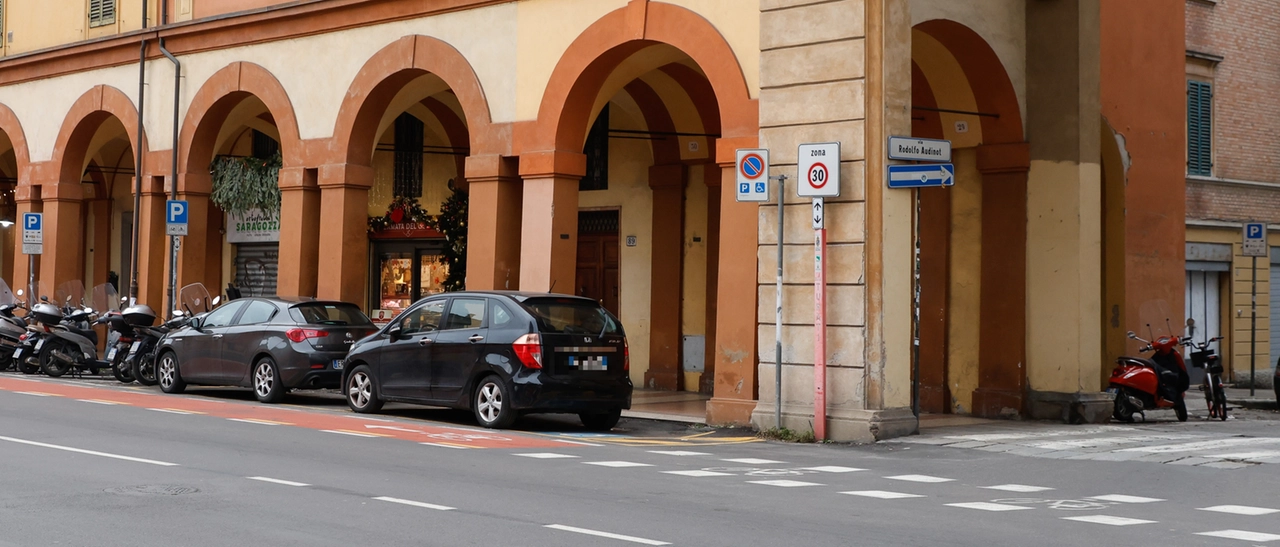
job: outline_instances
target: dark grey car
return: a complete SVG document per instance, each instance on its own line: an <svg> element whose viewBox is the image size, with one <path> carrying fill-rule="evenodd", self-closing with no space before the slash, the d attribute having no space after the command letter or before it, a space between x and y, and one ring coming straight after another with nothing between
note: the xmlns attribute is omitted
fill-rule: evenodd
<svg viewBox="0 0 1280 547"><path fill-rule="evenodd" d="M161 342L157 357L157 380L165 393L180 393L188 385L219 385L252 387L259 402L277 403L289 389L335 388L341 384L342 362L353 342L376 331L376 327L354 304L332 301L294 300L279 298L247 298L234 300L192 321L189 326L170 332Z"/></svg>

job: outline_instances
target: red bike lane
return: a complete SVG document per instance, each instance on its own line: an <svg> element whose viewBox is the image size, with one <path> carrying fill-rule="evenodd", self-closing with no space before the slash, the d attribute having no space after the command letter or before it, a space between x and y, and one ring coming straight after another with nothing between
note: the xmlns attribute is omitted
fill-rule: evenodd
<svg viewBox="0 0 1280 547"><path fill-rule="evenodd" d="M355 414L339 415L253 403L175 396L137 391L71 384L46 380L0 377L0 390L32 396L67 398L86 403L129 406L177 414L200 415L268 426L296 427L361 437L396 439L443 447L461 449L494 448L524 449L533 448L564 448L584 445L579 442L518 433L367 418Z"/></svg>

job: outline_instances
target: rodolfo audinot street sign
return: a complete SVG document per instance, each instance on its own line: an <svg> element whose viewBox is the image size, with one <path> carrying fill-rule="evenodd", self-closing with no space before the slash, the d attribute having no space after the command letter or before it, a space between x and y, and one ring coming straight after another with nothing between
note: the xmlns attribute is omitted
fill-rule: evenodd
<svg viewBox="0 0 1280 547"><path fill-rule="evenodd" d="M951 140L924 139L911 137L889 137L888 155L889 159L940 162L945 163L951 161Z"/></svg>

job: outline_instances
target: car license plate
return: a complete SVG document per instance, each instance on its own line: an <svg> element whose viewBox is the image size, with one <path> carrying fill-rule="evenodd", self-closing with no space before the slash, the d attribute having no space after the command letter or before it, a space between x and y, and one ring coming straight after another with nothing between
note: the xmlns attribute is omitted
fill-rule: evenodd
<svg viewBox="0 0 1280 547"><path fill-rule="evenodd" d="M575 357L571 356L569 359L569 365L583 371L602 371L607 370L607 357L601 356Z"/></svg>
<svg viewBox="0 0 1280 547"><path fill-rule="evenodd" d="M118 351L118 347L112 347L107 354L106 361L113 361Z"/></svg>
<svg viewBox="0 0 1280 547"><path fill-rule="evenodd" d="M34 351L39 351L41 348L45 340L43 339L39 339L34 347Z"/></svg>
<svg viewBox="0 0 1280 547"><path fill-rule="evenodd" d="M132 357L136 354L139 349L141 345L141 341L136 341L131 344L129 352L127 357Z"/></svg>
<svg viewBox="0 0 1280 547"><path fill-rule="evenodd" d="M332 363L332 368L335 370L342 370L343 368L343 360L339 359L338 360L334 360Z"/></svg>

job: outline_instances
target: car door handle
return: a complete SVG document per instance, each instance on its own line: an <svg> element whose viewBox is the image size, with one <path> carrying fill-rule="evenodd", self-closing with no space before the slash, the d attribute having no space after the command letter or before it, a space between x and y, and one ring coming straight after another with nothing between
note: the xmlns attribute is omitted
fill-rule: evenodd
<svg viewBox="0 0 1280 547"><path fill-rule="evenodd" d="M218 339L223 338L224 335L222 334L215 334L211 336L213 337L211 338Z"/></svg>
<svg viewBox="0 0 1280 547"><path fill-rule="evenodd" d="M424 338L419 340L418 345L423 346L427 346L433 343L433 339L431 339Z"/></svg>
<svg viewBox="0 0 1280 547"><path fill-rule="evenodd" d="M484 340L484 336L478 334L470 337L469 340L470 342L475 343L480 342Z"/></svg>

